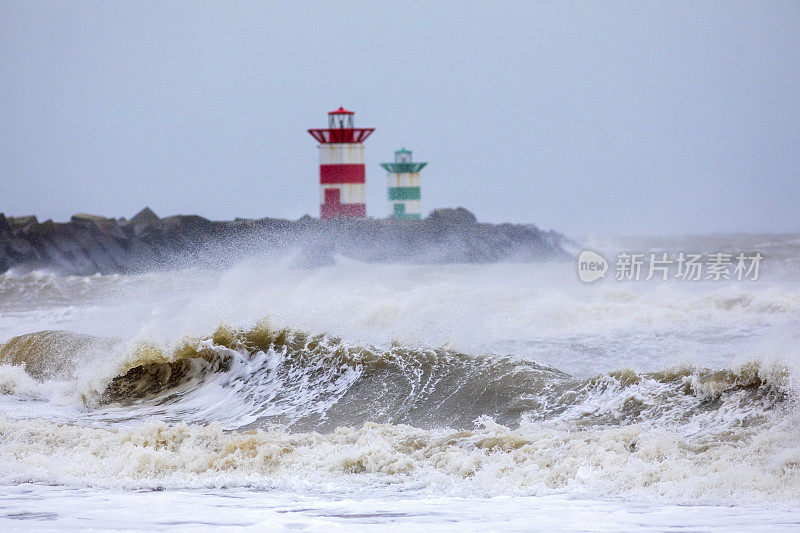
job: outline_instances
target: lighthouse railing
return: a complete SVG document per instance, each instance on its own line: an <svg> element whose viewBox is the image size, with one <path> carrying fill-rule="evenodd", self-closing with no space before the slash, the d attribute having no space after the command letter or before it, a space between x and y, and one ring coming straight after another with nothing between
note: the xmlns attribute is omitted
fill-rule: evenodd
<svg viewBox="0 0 800 533"><path fill-rule="evenodd" d="M345 129L336 128L332 129L309 129L308 131L320 144L341 143L362 143L374 132L374 128L347 128Z"/></svg>

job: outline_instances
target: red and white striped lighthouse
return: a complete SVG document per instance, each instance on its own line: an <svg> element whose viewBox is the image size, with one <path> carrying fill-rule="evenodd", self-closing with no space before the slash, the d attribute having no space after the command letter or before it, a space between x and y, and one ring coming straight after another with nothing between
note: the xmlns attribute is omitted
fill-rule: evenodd
<svg viewBox="0 0 800 533"><path fill-rule="evenodd" d="M328 129L309 129L308 131L319 143L320 183L320 217L325 220L339 216L348 217L366 217L365 190L364 142L375 128L354 128L354 112L341 108L328 113Z"/></svg>

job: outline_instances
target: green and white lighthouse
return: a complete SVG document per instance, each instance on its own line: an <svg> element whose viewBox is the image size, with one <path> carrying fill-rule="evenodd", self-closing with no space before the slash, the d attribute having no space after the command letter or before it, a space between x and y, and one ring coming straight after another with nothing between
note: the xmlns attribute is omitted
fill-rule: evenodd
<svg viewBox="0 0 800 533"><path fill-rule="evenodd" d="M388 184L389 218L421 220L421 202L420 171L428 164L424 162L412 162L412 152L402 148L394 153L395 157L394 163L381 163L382 167L388 172Z"/></svg>

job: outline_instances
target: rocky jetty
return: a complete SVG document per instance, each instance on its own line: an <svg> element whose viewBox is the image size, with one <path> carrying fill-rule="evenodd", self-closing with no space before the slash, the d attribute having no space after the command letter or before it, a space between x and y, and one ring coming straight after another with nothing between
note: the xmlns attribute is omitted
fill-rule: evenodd
<svg viewBox="0 0 800 533"><path fill-rule="evenodd" d="M160 218L148 207L129 220L108 218L87 214L75 214L69 222L38 221L35 216L7 217L0 212L0 273L13 268L19 270L48 269L64 274L79 274L139 272L157 268L174 268L190 266L214 267L232 264L245 258L270 254L292 258L301 265L312 266L329 263L338 255L369 262L456 263L481 263L503 261L565 260L570 257L561 247L556 234L525 225L479 223L473 214L463 208L434 210L427 218L419 221L372 219L344 219L322 220L306 216L295 221L268 218L213 221L194 215L182 215Z"/></svg>

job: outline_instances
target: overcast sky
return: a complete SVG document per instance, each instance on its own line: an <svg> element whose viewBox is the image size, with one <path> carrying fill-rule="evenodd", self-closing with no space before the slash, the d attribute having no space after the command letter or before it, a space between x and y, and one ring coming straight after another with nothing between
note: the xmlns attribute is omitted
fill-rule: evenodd
<svg viewBox="0 0 800 533"><path fill-rule="evenodd" d="M422 174L423 210L464 205L484 221L530 222L576 235L748 231L800 231L800 2L597 2L593 3L475 2L365 3L39 2L0 2L0 212L65 220L76 211L128 218L147 204L160 215L196 213L210 218L318 216L317 148L306 129L325 126L327 112L341 105L356 111L356 125L377 128L366 144L368 215L382 217L388 213L385 172L378 166L402 146L413 150L415 159L430 162Z"/></svg>

